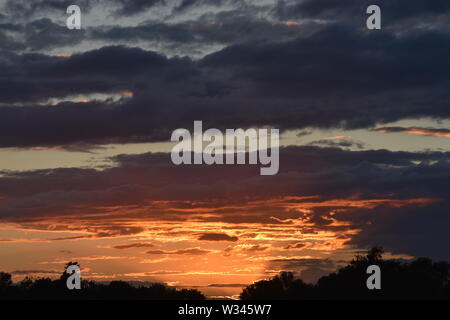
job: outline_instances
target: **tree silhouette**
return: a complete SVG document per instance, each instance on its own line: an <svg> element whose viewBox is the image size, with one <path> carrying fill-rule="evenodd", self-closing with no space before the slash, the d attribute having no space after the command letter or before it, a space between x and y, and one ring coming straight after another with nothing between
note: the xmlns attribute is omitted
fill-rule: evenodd
<svg viewBox="0 0 450 320"><path fill-rule="evenodd" d="M391 260L383 260L382 255L384 251L381 247L373 247L364 255L357 255L348 265L329 275L319 279L316 285L305 284L301 279L295 279L292 273L283 272L269 280L259 281L245 288L242 292L240 298L246 300L273 299L450 299L450 264L446 262L435 262L427 258L418 258L411 261ZM369 290L366 285L368 274L366 273L367 267L375 264L381 268L382 290Z"/></svg>
<svg viewBox="0 0 450 320"><path fill-rule="evenodd" d="M276 300L287 300L295 298L306 298L311 296L313 292L313 285L307 284L300 279L295 279L293 273L289 272L282 272L270 280L265 280L259 281L245 288L239 297L244 300L265 300L269 299Z"/></svg>
<svg viewBox="0 0 450 320"><path fill-rule="evenodd" d="M21 299L42 300L46 299L61 300L86 299L84 300L105 299L115 299L162 300L199 300L206 298L200 291L192 289L177 289L168 287L162 284L156 283L146 286L135 287L124 281L113 281L108 284L102 284L91 281L82 280L82 290L68 290L66 282L70 274L66 273L66 269L72 265L81 266L76 262L68 262L65 266L65 268L59 279L53 280L49 278L39 278L25 277L20 283L13 284L11 278L11 274L0 272L0 299Z"/></svg>
<svg viewBox="0 0 450 320"><path fill-rule="evenodd" d="M366 255L358 255L346 266L330 274L319 279L316 284L307 284L302 280L294 277L293 272L282 272L273 278L256 282L244 288L240 296L244 300L287 300L310 299L450 299L450 264L446 262L434 262L428 258L419 258L409 261L383 259L383 248L375 247L368 251ZM171 288L159 283L155 283L148 286L135 286L123 281L113 281L107 284L97 283L93 281L82 280L82 290L68 290L66 282L69 275L64 271L71 265L80 265L76 262L68 262L59 279L25 277L20 283L13 283L11 274L0 272L0 299L121 299L156 300L195 300L206 299L200 291L192 289L181 289ZM368 275L366 271L368 266L377 264L381 268L382 290L368 290L366 283Z"/></svg>
<svg viewBox="0 0 450 320"><path fill-rule="evenodd" d="M10 274L2 272L0 272L0 289L6 289L10 286L12 285L12 278Z"/></svg>
<svg viewBox="0 0 450 320"><path fill-rule="evenodd" d="M71 261L65 264L65 268L60 277L60 280L65 284L67 280L71 274L67 273L66 271L71 265L76 266L80 268L81 270L81 267L78 262L73 262Z"/></svg>

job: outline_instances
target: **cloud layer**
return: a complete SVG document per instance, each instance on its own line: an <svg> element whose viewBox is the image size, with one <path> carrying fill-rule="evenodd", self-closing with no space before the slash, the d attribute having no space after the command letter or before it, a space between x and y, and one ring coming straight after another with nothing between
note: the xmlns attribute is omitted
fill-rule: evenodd
<svg viewBox="0 0 450 320"><path fill-rule="evenodd" d="M282 140L279 175L269 177L259 176L259 166L174 166L168 153L142 153L107 156L108 166L15 171L0 170L0 227L2 247L1 267L22 276L29 274L53 275L67 259L77 259L88 266L92 278L148 279L159 277L177 284L203 285L214 284L214 290L225 290L227 283L242 284L288 269L296 271L308 282L334 270L356 251L374 245L383 245L389 254L403 257L424 255L437 259L449 259L450 151L441 137L449 137L449 129L445 127L450 115L450 2L443 0L381 0L377 3L382 9L382 30L368 31L365 27L367 1L301 0L260 1L240 0L88 0L78 1L83 13L83 30L68 30L65 26L67 0L0 0L0 149L5 159L19 148L39 150L49 157L60 151L86 152L106 151L109 144L124 145L139 142L167 142L175 128L192 129L194 120L202 120L205 128L275 127L296 136L296 142ZM412 142L419 134L443 144L416 144L412 151L371 150L370 139L378 139L381 146L388 139ZM334 130L332 138L323 138L321 130ZM306 146L297 146L307 135L310 139ZM347 132L359 128L358 138ZM36 263L52 269L36 268ZM432 127L430 118L440 125Z"/></svg>

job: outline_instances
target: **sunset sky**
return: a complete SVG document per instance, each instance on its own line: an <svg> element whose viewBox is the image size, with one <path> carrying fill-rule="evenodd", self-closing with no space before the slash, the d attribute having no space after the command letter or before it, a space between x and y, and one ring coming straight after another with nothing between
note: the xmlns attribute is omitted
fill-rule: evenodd
<svg viewBox="0 0 450 320"><path fill-rule="evenodd" d="M364 1L293 0L0 0L0 271L12 272L15 282L27 276L58 277L67 261L79 261L83 277L101 282L110 280L157 281L180 287L195 287L210 296L232 296L240 293L243 286L288 269L309 283L347 263L354 255L374 245L384 246L388 257L409 258L421 256L450 261L450 0L393 0ZM279 128L281 133L280 170L276 176L260 176L259 165L173 165L170 158L172 131L178 128L193 130L193 120L202 120L204 128ZM366 29L367 5L377 3L382 9L382 30ZM81 6L82 30L68 30L66 8L73 3Z"/></svg>

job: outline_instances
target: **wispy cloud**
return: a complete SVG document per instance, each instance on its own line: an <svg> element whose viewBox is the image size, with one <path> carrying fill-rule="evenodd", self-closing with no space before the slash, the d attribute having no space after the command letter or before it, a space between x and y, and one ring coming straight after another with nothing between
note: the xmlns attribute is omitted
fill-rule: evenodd
<svg viewBox="0 0 450 320"><path fill-rule="evenodd" d="M398 126L394 127L380 127L373 130L384 133L403 133L419 135L428 136L441 137L450 138L450 129L436 128L427 128L408 126Z"/></svg>
<svg viewBox="0 0 450 320"><path fill-rule="evenodd" d="M196 247L197 248L190 248L175 250L151 250L146 252L147 254L158 255L203 255L212 252L211 250L207 250Z"/></svg>
<svg viewBox="0 0 450 320"><path fill-rule="evenodd" d="M136 243L122 244L118 245L114 245L113 248L118 249L123 249L136 248L149 247L153 247L154 245L150 243L144 242L138 242Z"/></svg>

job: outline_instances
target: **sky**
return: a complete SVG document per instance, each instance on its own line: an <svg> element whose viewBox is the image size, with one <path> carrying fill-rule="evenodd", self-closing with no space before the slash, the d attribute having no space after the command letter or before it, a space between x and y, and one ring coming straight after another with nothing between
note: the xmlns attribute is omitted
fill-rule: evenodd
<svg viewBox="0 0 450 320"><path fill-rule="evenodd" d="M211 297L237 296L243 286L288 269L309 283L347 263L353 255L375 245L383 246L388 257L408 259L421 256L450 261L450 2L446 0L377 0L382 16L382 30L367 30L366 25L368 1L300 0L32 0L0 0L0 270L12 273L16 282L27 276L58 277L67 261L79 261L84 278L95 280L157 281L180 287L196 287ZM175 165L170 161L171 133L178 128L193 129L193 121L202 120L204 128L280 128L280 170L275 176L261 176L255 165ZM82 30L68 30L66 8L73 3L82 9Z"/></svg>

